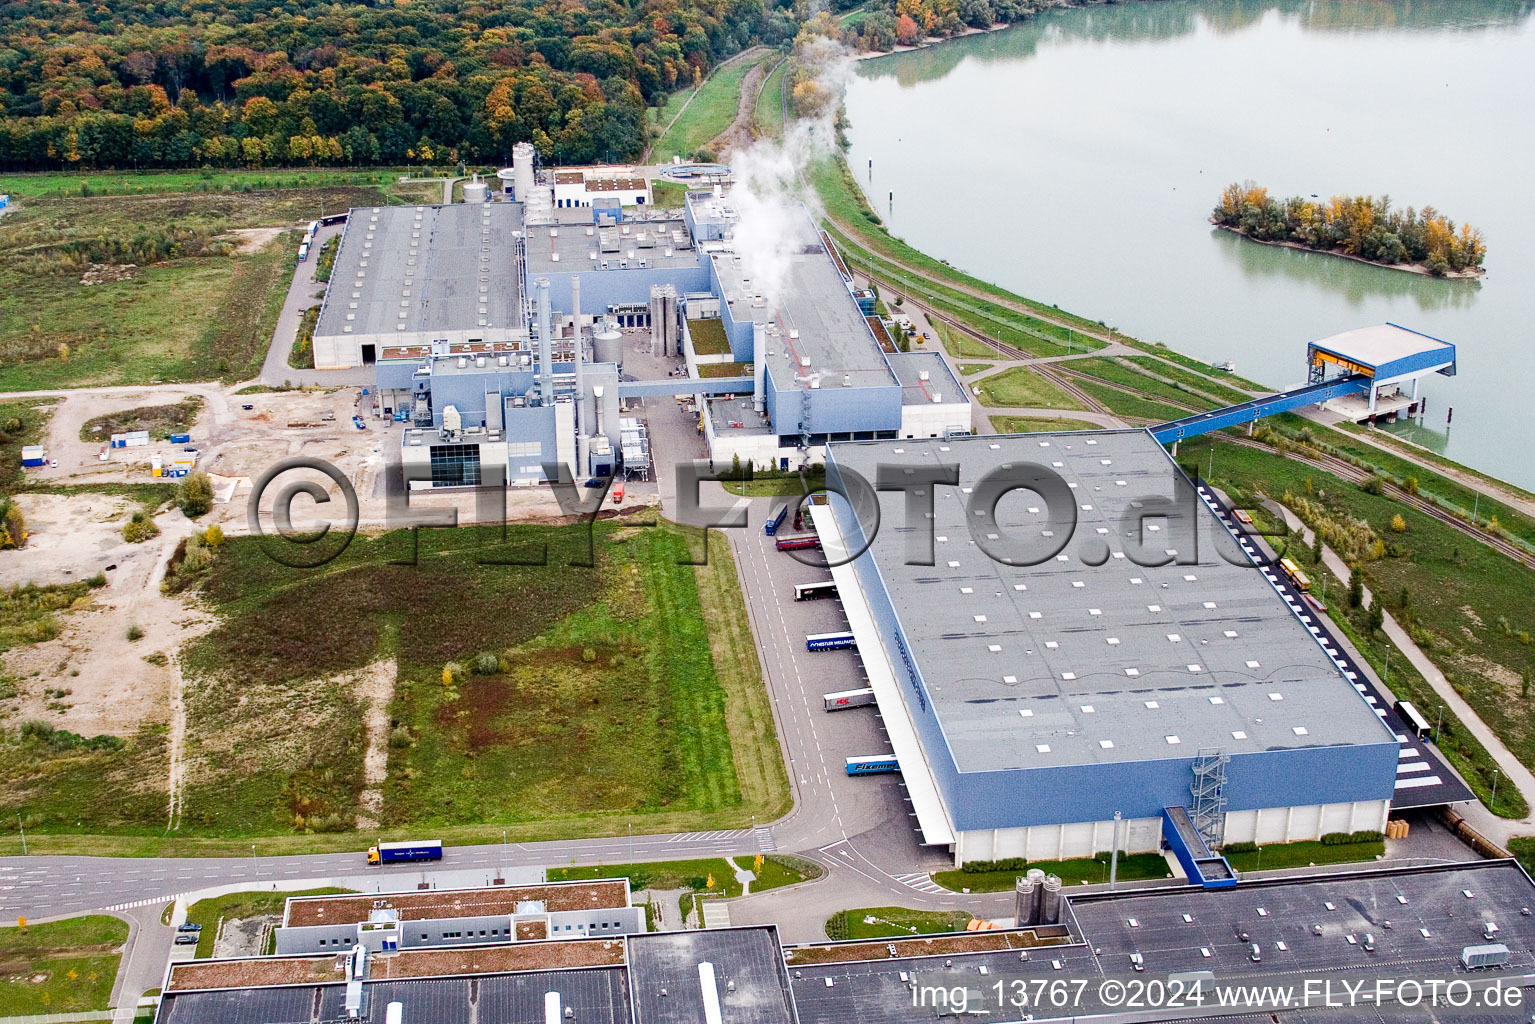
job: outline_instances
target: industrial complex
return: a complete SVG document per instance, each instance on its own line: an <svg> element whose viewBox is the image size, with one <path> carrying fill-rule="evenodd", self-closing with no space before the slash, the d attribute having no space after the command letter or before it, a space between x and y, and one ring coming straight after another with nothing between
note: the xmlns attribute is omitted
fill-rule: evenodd
<svg viewBox="0 0 1535 1024"><path fill-rule="evenodd" d="M875 315L872 295L855 293L852 276L804 209L795 208L771 245L740 244L741 213L722 186L690 192L681 211L650 208L632 179L561 170L534 177L531 148L519 147L498 197L477 181L462 205L360 208L349 215L314 338L317 368L376 367L375 413L397 423L403 476L410 487L537 484L559 465L574 479L647 471L648 449L625 422L628 404L648 396L683 395L696 401L713 460L787 469L822 460L828 441L941 436L971 431L971 402L940 354L902 351L894 327ZM668 377L641 381L624 371L626 343L673 364ZM695 331L709 335L709 345L694 345Z"/></svg>
<svg viewBox="0 0 1535 1024"><path fill-rule="evenodd" d="M1102 1019L1180 1021L1261 1011L1264 1019L1309 1021L1314 1013L1337 1012L1343 983L1393 976L1435 980L1465 992L1464 1002L1439 1002L1438 1019L1493 1020L1499 1015L1468 1011L1474 992L1516 993L1535 964L1535 887L1515 862L1506 861L1270 879L1224 890L1179 888L1063 896L1044 913L1020 891L1017 911L1002 929L901 939L783 946L773 926L630 934L618 938L536 939L444 951L370 951L362 946L337 954L192 961L168 969L158 1024L302 1024L317 1021L363 1021L385 1024L479 1020L525 1024L847 1024L851 1022L921 1022L966 1016L996 1021ZM1141 979L1201 988L1197 997L1124 1000L1119 986ZM1410 1012L1410 990L1380 998L1372 987L1370 1001L1351 1003L1356 1013ZM1333 990L1295 988L1284 1004L1277 984L1313 976L1334 978ZM1264 986L1262 996L1235 996L1242 985Z"/></svg>

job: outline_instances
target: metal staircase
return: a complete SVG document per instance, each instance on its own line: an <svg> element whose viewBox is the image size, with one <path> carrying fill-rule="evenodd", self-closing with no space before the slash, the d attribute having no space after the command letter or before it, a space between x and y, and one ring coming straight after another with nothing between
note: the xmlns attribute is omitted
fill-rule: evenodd
<svg viewBox="0 0 1535 1024"><path fill-rule="evenodd" d="M1229 755L1217 748L1200 749L1192 764L1193 779L1190 788L1192 799L1190 816L1194 825L1210 849L1218 849L1223 840L1226 799L1226 767L1229 762Z"/></svg>

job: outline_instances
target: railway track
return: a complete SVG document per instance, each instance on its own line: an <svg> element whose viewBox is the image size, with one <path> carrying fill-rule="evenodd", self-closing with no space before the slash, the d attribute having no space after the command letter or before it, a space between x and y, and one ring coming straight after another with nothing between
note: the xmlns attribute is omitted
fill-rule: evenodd
<svg viewBox="0 0 1535 1024"><path fill-rule="evenodd" d="M1384 492L1397 501L1427 516L1452 527L1472 539L1481 542L1528 568L1535 569L1535 556L1516 544L1486 532L1433 503L1411 493L1389 481L1382 480ZM1226 436L1224 440L1245 447L1284 455L1297 461L1315 464L1346 481L1358 484L1375 475L1335 456L1306 449L1279 452L1271 446L1247 438Z"/></svg>

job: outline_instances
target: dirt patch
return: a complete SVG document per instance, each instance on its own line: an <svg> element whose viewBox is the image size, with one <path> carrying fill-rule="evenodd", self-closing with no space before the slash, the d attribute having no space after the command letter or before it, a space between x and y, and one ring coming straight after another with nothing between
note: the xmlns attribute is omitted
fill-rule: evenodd
<svg viewBox="0 0 1535 1024"><path fill-rule="evenodd" d="M234 252L238 255L247 255L257 252L281 235L284 229L280 227L262 227L233 229L230 233L240 240Z"/></svg>
<svg viewBox="0 0 1535 1024"><path fill-rule="evenodd" d="M218 958L260 956L265 950L267 938L273 928L280 924L280 915L259 915L254 917L224 920L214 944L213 956Z"/></svg>
<svg viewBox="0 0 1535 1024"><path fill-rule="evenodd" d="M159 540L124 553L107 586L96 590L71 613L59 617L60 635L52 640L11 650L3 656L4 670L19 680L15 716L42 719L58 727L89 736L104 733L130 737L141 724L167 721L172 675L166 658L154 656L172 650L210 626L207 616L159 591L163 568L181 536L168 530ZM63 558L65 546L95 543L101 550L97 558L111 557L124 546L113 522L122 520L127 503L115 498L23 495L24 507L43 503L78 514L80 520L73 534L57 525L42 537L57 536L53 553ZM142 630L142 640L130 641L127 636L130 625ZM35 556L31 546L24 552L5 553Z"/></svg>
<svg viewBox="0 0 1535 1024"><path fill-rule="evenodd" d="M1479 615L1470 605L1464 605L1459 609L1476 627L1481 628L1485 626L1484 620Z"/></svg>
<svg viewBox="0 0 1535 1024"><path fill-rule="evenodd" d="M1522 686L1522 678L1519 673L1503 665L1481 656L1462 652L1456 655L1457 659L1467 671L1484 677L1494 682L1502 689L1518 692Z"/></svg>
<svg viewBox="0 0 1535 1024"><path fill-rule="evenodd" d="M135 264L116 265L112 264L91 264L80 279L79 283L84 286L91 286L106 283L127 281L132 279L137 268Z"/></svg>
<svg viewBox="0 0 1535 1024"><path fill-rule="evenodd" d="M364 788L359 801L361 810L356 827L362 830L377 829L383 801L382 786L387 776L390 723L388 707L393 697L397 671L395 661L374 663L359 674L355 682L354 692L363 709L367 748L364 759Z"/></svg>

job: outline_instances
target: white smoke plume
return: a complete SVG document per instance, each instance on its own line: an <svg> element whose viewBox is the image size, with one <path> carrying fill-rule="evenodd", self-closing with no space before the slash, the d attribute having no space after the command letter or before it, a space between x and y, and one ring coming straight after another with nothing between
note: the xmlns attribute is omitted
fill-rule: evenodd
<svg viewBox="0 0 1535 1024"><path fill-rule="evenodd" d="M850 50L839 42L821 35L799 41L786 72L795 83L792 105L801 115L788 121L783 139L762 139L728 157L736 183L731 194L740 217L734 230L734 246L756 290L773 302L786 284L791 255L816 242L814 222L806 220L800 204L810 205L812 219L820 214L813 191L801 183L806 168L834 153L836 146L836 119L846 84L855 64Z"/></svg>

